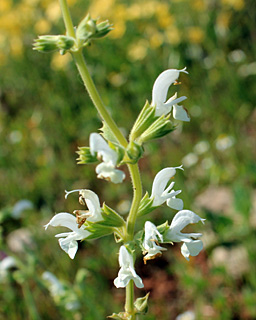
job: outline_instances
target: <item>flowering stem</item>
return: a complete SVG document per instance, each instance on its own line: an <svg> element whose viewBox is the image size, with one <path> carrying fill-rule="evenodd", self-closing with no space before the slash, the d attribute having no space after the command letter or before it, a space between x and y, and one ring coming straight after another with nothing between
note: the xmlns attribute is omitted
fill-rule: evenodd
<svg viewBox="0 0 256 320"><path fill-rule="evenodd" d="M106 123L120 144L126 149L128 145L128 142L122 134L114 121L108 112L100 96L88 71L84 58L80 49L79 51L71 53L75 62L86 89L88 91L89 95L101 117ZM140 176L139 169L137 164L127 164L129 169L133 187L133 199L130 211L127 220L127 224L126 241L128 242L133 240L134 234L134 228L136 220L139 205L142 195L142 188ZM67 33L70 36L76 38L74 28L66 0L59 0ZM134 305L134 284L132 279L126 287L126 298L125 309L131 316L131 320L135 320Z"/></svg>

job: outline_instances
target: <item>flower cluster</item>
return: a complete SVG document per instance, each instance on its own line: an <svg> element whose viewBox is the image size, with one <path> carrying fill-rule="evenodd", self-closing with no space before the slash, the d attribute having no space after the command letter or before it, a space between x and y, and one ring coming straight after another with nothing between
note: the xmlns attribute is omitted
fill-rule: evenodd
<svg viewBox="0 0 256 320"><path fill-rule="evenodd" d="M144 227L132 241L127 241L127 225L119 214L104 204L101 208L98 196L92 191L85 189L74 190L66 193L66 198L70 193L79 192L79 201L81 205L87 205L88 210L75 210L74 215L65 212L56 214L45 227L46 229L50 226L61 226L69 228L71 232L57 234L61 248L73 259L78 249L78 240L93 239L113 233L117 242L124 242L119 251L119 261L120 269L117 277L114 281L114 285L118 288L125 288L131 280L139 289L144 286L142 280L136 272L134 266L136 255L136 249L141 248L145 263L162 255L162 252L168 250L162 244L182 242L181 253L188 261L190 256L197 256L204 246L200 238L202 233L183 233L182 230L190 224L205 222L196 213L183 209L183 201L178 197L182 190L174 190L175 181L171 181L174 177L178 170L183 170L182 166L164 168L157 173L153 181L151 195L147 193L141 200L138 208L137 215L145 215L164 204L177 211L169 226L168 222L158 226L147 220ZM186 68L181 70L169 69L160 74L153 85L152 98L152 103L145 105L131 131L128 147L124 151L124 146L119 145L117 140L111 138L103 129L102 134L92 133L89 139L89 147L79 148L79 163L86 164L101 161L96 167L97 177L115 183L121 183L125 178L124 172L116 168L122 163L136 163L142 155L143 148L142 144L152 138L163 136L169 132L166 126L170 123L169 117L171 112L174 119L185 121L190 120L186 110L178 104L186 99L185 95L177 99L177 93L167 100L168 89L172 84L176 84L180 73L187 73Z"/></svg>

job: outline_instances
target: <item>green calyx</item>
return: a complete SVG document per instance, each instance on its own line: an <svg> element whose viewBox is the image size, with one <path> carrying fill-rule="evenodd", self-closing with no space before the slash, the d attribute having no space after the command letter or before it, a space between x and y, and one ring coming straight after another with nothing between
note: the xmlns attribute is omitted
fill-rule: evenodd
<svg viewBox="0 0 256 320"><path fill-rule="evenodd" d="M78 147L79 150L75 152L80 156L76 159L78 164L87 164L97 162L98 160L96 156L91 154L90 148L88 147Z"/></svg>
<svg viewBox="0 0 256 320"><path fill-rule="evenodd" d="M97 24L97 19L92 19L89 13L79 24L76 30L76 37L78 41L79 45L79 47L87 46L90 42L90 40L99 38L103 37L113 29L111 24L109 24L108 20L98 23Z"/></svg>
<svg viewBox="0 0 256 320"><path fill-rule="evenodd" d="M134 306L137 312L135 313L140 314L146 314L148 310L148 302L149 294L151 293L147 293L145 296L137 299L136 300L134 303Z"/></svg>
<svg viewBox="0 0 256 320"><path fill-rule="evenodd" d="M43 35L34 40L33 49L34 50L41 52L51 52L60 50L62 54L70 50L74 47L75 43L75 39L71 37L63 35Z"/></svg>
<svg viewBox="0 0 256 320"><path fill-rule="evenodd" d="M102 211L101 213L102 217L102 221L93 222L87 221L83 224L86 228L91 234L85 239L94 239L102 237L114 233L117 238L122 240L123 236L123 229L125 226L125 222L121 216L115 211L109 207L104 203L102 207Z"/></svg>
<svg viewBox="0 0 256 320"><path fill-rule="evenodd" d="M158 138L162 137L174 130L175 128L171 121L169 120L169 116L164 115L160 117L155 116L155 106L150 105L147 100L137 119L131 131L130 136L130 140L137 142L138 145L142 145L145 142Z"/></svg>

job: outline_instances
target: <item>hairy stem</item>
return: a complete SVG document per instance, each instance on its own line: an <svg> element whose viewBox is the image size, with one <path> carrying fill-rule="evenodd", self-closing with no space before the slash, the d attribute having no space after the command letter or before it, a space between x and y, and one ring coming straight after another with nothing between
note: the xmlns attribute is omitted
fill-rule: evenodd
<svg viewBox="0 0 256 320"><path fill-rule="evenodd" d="M83 56L81 50L72 53L75 62L77 67L86 89L88 91L89 95L101 117L106 123L116 138L119 143L125 148L128 146L128 143L120 131L115 122L108 112L99 94L89 73ZM137 164L128 164L128 166L132 182L133 188L133 199L130 211L127 220L127 226L126 241L128 242L133 240L134 234L134 228L136 220L139 205L142 195L142 188L140 176L139 169ZM132 279L126 287L126 296L125 309L131 316L131 320L135 320L134 304L134 284ZM75 38L75 33L72 21L66 0L59 0L60 2L61 8L66 29L68 35Z"/></svg>

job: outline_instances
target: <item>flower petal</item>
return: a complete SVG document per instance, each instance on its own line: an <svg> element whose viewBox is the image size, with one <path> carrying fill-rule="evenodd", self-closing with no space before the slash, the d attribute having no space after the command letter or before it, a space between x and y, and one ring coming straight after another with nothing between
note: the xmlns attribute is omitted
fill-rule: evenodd
<svg viewBox="0 0 256 320"><path fill-rule="evenodd" d="M96 168L96 172L98 175L97 177L101 179L106 179L104 180L110 181L116 184L118 183L122 183L125 178L125 175L123 171L117 169L110 163L101 162Z"/></svg>
<svg viewBox="0 0 256 320"><path fill-rule="evenodd" d="M168 69L161 73L157 78L154 83L152 93L152 104L153 106L160 102L164 103L166 100L167 95L169 87L178 79L180 72L184 72L187 73L184 69L182 70L172 69Z"/></svg>
<svg viewBox="0 0 256 320"><path fill-rule="evenodd" d="M178 210L182 210L183 208L183 203L182 199L179 199L174 196L174 197L169 198L167 201L167 206L168 206L173 209Z"/></svg>
<svg viewBox="0 0 256 320"><path fill-rule="evenodd" d="M59 240L59 244L62 249L68 254L71 259L75 259L74 258L78 249L78 245L77 241L74 240L67 243L63 242L63 241L67 239L60 238Z"/></svg>
<svg viewBox="0 0 256 320"><path fill-rule="evenodd" d="M118 157L117 153L113 150L112 150L108 144L100 134L96 133L91 133L90 136L89 141L90 139L90 150L92 155L96 155L94 154L97 153L102 156L102 160L105 162L109 162L114 166L116 165Z"/></svg>
<svg viewBox="0 0 256 320"><path fill-rule="evenodd" d="M174 104L173 107L173 117L178 120L189 122L190 121L190 117L188 116L188 112L182 107L184 106L179 106L178 104Z"/></svg>
<svg viewBox="0 0 256 320"><path fill-rule="evenodd" d="M95 222L101 220L102 220L100 203L98 195L92 191L87 189L81 189L79 192L79 194L83 199L85 201L91 215L91 216L86 219L89 221Z"/></svg>
<svg viewBox="0 0 256 320"><path fill-rule="evenodd" d="M50 226L57 227L57 226L61 226L66 227L73 231L77 230L78 228L78 226L76 222L76 218L72 215L68 213L58 213L50 220L48 224L45 225L45 229L46 229Z"/></svg>
<svg viewBox="0 0 256 320"><path fill-rule="evenodd" d="M200 221L204 222L205 219L200 218L200 217L193 212L189 210L181 210L175 215L169 228L175 232L179 232L189 224L193 223L197 223Z"/></svg>
<svg viewBox="0 0 256 320"><path fill-rule="evenodd" d="M181 248L181 252L184 257L189 261L189 256L197 256L203 248L203 242L200 240L194 240L194 241L183 243L182 247Z"/></svg>
<svg viewBox="0 0 256 320"><path fill-rule="evenodd" d="M165 194L165 190L166 186L171 178L175 175L176 171L176 169L182 169L182 166L178 167L171 167L165 168L158 172L153 181L151 197L152 198L154 199L153 202L152 206L158 206L164 203L170 196L167 194ZM173 186L173 182L167 189L168 192L171 186ZM171 195L174 196L175 194Z"/></svg>

